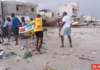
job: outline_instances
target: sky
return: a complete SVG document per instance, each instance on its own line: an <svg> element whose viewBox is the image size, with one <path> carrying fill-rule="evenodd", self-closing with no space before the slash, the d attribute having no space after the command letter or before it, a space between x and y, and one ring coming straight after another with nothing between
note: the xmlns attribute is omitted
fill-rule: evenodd
<svg viewBox="0 0 100 70"><path fill-rule="evenodd" d="M58 10L60 6L64 6L65 3L76 2L80 3L79 4L79 10L80 14L86 15L88 15L86 16L91 15L97 18L98 19L100 19L100 0L16 0L14 1L20 1L24 2L37 3L38 5L38 6L37 10L46 9L51 9L53 11L58 11ZM12 0L13 2L14 0ZM11 1L11 0L10 0L10 1Z"/></svg>

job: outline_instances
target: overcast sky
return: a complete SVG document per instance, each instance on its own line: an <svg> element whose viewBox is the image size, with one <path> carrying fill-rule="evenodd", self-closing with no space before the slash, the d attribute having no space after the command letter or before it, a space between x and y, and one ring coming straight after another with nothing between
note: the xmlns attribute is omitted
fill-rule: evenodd
<svg viewBox="0 0 100 70"><path fill-rule="evenodd" d="M37 3L38 5L38 10L43 9L51 9L53 11L58 11L59 6L62 6L66 3L74 2L78 2L79 4L79 10L80 14L87 15L91 15L97 18L98 19L100 19L100 0L15 0L16 1L29 2L33 3ZM14 0L13 0L13 1L14 1Z"/></svg>

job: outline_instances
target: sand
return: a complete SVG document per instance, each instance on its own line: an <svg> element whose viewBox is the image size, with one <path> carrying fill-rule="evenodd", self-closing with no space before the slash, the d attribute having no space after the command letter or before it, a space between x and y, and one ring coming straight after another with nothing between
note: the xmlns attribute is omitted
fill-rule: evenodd
<svg viewBox="0 0 100 70"><path fill-rule="evenodd" d="M5 66L9 67L10 68L12 69L10 70L41 70L44 66L48 66L53 69L60 70L91 70L91 64L99 64L100 62L100 47L99 49L100 45L100 28L72 28L72 32L71 34L72 38L72 42L73 48L71 49L69 45L69 42L67 36L64 37L64 42L65 46L64 48L60 48L61 44L61 41L59 35L59 29L57 28L48 28L48 39L45 35L44 38L44 42L45 44L41 45L47 49L48 50L41 49L42 52L46 51L46 53L39 55L35 54L36 52L37 51L33 52L32 51L33 56L28 58L29 59L22 59L18 61L18 62L14 60L16 56L12 56L8 58L4 59L0 59L0 67ZM14 43L15 45L15 41L12 41L8 43L12 44L14 48L10 50L8 50L6 46L4 46L0 45L0 49L3 49L6 53L13 52L17 53L17 55L23 55L26 51L26 49L22 50L20 50L20 46L21 48L27 40L29 44L30 43L34 42L34 44L36 40L36 36L34 40L31 38L23 39L19 39L19 44L21 45L15 46ZM85 57L87 58L88 56L92 57L96 60L94 61L90 61L79 59L79 57ZM99 53L97 54L95 54L91 53L91 50L95 50ZM7 43L7 39L3 39L5 40L5 43ZM57 55L53 55L53 53L57 53ZM69 50L71 50L74 52L69 52ZM33 49L29 49L30 52ZM50 33L50 32L54 32L55 33ZM13 39L13 38L14 37L10 38ZM60 55L63 54L65 55ZM81 33L82 31L82 35ZM35 46L34 47L35 49Z"/></svg>

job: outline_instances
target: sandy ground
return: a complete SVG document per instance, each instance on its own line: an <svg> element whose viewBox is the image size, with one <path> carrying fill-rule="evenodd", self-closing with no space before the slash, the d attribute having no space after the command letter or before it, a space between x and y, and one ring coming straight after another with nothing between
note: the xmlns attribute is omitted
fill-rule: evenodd
<svg viewBox="0 0 100 70"><path fill-rule="evenodd" d="M31 53L34 55L30 58L30 57L26 59L22 59L18 61L18 62L14 60L16 56L12 56L8 58L4 59L0 59L0 67L5 66L12 68L10 69L13 70L41 70L44 66L48 66L53 69L60 70L91 70L91 64L100 64L100 47L99 49L100 45L100 28L72 28L72 32L71 34L72 38L72 42L73 48L71 49L69 46L69 42L67 36L65 36L65 41L64 39L65 45L65 47L64 48L60 48L61 44L61 41L58 33L59 31L59 29L57 28L48 28L48 39L45 35L44 38L44 42L45 44L41 45L47 49L48 50L41 49L42 52L46 51L46 53L39 55L35 54L36 52L36 51ZM27 40L29 44L30 43L34 42L34 44L36 40L36 36L34 40L31 38L23 39L19 39L19 44L20 44L19 46L15 46L15 41L11 41L10 44L12 44L14 48L15 49L9 50L8 51L6 46L4 46L0 45L0 49L3 49L6 53L13 52L17 53L17 55L23 55L26 51L26 49L22 50L20 50L20 46L21 48ZM96 60L94 61L90 61L79 59L79 57L83 57L83 56L87 58L89 56L94 58ZM91 50L95 50L99 53L97 54L95 54L91 53ZM73 49L73 53L69 52L70 48L72 51ZM5 40L5 43L7 43L7 39L3 39ZM53 55L53 53L57 53L57 55ZM54 32L55 33L50 33L50 32ZM81 32L83 33L85 34L81 34ZM34 46L33 46L34 48L36 47ZM31 50L30 48L29 51ZM65 54L63 55L60 54ZM45 64L48 63L47 65Z"/></svg>

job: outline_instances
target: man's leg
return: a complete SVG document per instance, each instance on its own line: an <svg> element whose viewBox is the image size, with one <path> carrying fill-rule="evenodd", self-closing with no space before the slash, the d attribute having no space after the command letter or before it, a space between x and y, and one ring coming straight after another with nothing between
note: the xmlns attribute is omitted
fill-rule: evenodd
<svg viewBox="0 0 100 70"><path fill-rule="evenodd" d="M69 41L70 45L71 49L72 48L71 37L72 36L68 36Z"/></svg>
<svg viewBox="0 0 100 70"><path fill-rule="evenodd" d="M39 46L38 51L41 52L40 49L42 45L43 39L43 37L38 37L40 38L40 42Z"/></svg>
<svg viewBox="0 0 100 70"><path fill-rule="evenodd" d="M33 37L34 40L34 34L32 35Z"/></svg>
<svg viewBox="0 0 100 70"><path fill-rule="evenodd" d="M60 47L64 47L64 37L62 35L61 38L62 46Z"/></svg>
<svg viewBox="0 0 100 70"><path fill-rule="evenodd" d="M69 40L70 46L72 48L71 36L71 27L66 28L68 29L67 35Z"/></svg>
<svg viewBox="0 0 100 70"><path fill-rule="evenodd" d="M15 38L16 44L14 45L18 45L18 35L16 33Z"/></svg>
<svg viewBox="0 0 100 70"><path fill-rule="evenodd" d="M9 38L10 40L10 33L8 29L8 42L10 42Z"/></svg>
<svg viewBox="0 0 100 70"><path fill-rule="evenodd" d="M61 46L63 49L64 45L64 37L66 33L65 30L65 28L62 28L61 31L61 40L62 44Z"/></svg>
<svg viewBox="0 0 100 70"><path fill-rule="evenodd" d="M36 44L36 50L38 50L38 46L39 38L40 37L36 36L37 37Z"/></svg>
<svg viewBox="0 0 100 70"><path fill-rule="evenodd" d="M2 41L3 42L4 42L3 37L1 35Z"/></svg>
<svg viewBox="0 0 100 70"><path fill-rule="evenodd" d="M4 26L3 30L4 34L4 38L6 38L6 28Z"/></svg>
<svg viewBox="0 0 100 70"><path fill-rule="evenodd" d="M5 29L5 36L8 37L8 31L6 26Z"/></svg>

